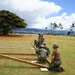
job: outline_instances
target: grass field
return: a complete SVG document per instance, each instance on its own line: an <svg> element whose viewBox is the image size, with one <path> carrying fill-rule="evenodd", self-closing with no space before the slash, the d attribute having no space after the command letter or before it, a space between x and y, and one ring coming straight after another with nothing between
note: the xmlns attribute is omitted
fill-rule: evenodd
<svg viewBox="0 0 75 75"><path fill-rule="evenodd" d="M45 36L44 34L45 40L46 42L48 47L49 47L52 53L52 48L51 48L53 43L56 42L59 44L59 49L61 53L62 62L63 62L61 66L63 66L65 70L65 72L62 72L60 73L48 71L49 72L41 72L40 68L36 66L31 65L19 62L13 60L5 59L0 59L0 75L75 75L75 37L63 36ZM0 36L0 52L6 52L11 53L9 52L14 53L12 52L17 53L17 52L21 53L35 53L35 49L34 51L33 47L30 42L34 43L32 42L34 41L32 40L37 39L37 35L20 35L16 36L10 35L12 36L5 36L7 37L3 36ZM18 58L20 57L24 57L25 59L25 57L30 58L37 58L37 56L32 56L16 55L10 55ZM49 59L50 59L51 53L48 58ZM42 64L45 65L49 65L47 64Z"/></svg>

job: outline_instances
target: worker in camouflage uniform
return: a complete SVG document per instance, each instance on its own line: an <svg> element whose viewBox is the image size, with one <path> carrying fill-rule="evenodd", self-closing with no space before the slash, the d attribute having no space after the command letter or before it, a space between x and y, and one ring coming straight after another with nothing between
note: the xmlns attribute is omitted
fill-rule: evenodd
<svg viewBox="0 0 75 75"><path fill-rule="evenodd" d="M34 45L37 49L38 45L38 41L36 40L34 40Z"/></svg>
<svg viewBox="0 0 75 75"><path fill-rule="evenodd" d="M39 40L40 42L41 34L39 32L38 40L35 40L34 38L34 47L35 45L38 49L40 47Z"/></svg>
<svg viewBox="0 0 75 75"><path fill-rule="evenodd" d="M61 59L60 55L60 51L58 50L58 46L59 47L57 43L54 43L52 49L53 47L53 50L50 63L49 66L49 70L52 71L59 71L59 72L63 69L60 69L60 66L62 62Z"/></svg>
<svg viewBox="0 0 75 75"><path fill-rule="evenodd" d="M44 41L43 34L39 34L38 41L38 48L41 46Z"/></svg>
<svg viewBox="0 0 75 75"><path fill-rule="evenodd" d="M47 57L50 53L50 49L47 47L45 42L43 42L44 47L43 47L46 51L47 49Z"/></svg>
<svg viewBox="0 0 75 75"><path fill-rule="evenodd" d="M46 62L47 54L47 50L43 49L44 45L41 45L39 49L37 51L36 49L36 54L37 52L39 62Z"/></svg>

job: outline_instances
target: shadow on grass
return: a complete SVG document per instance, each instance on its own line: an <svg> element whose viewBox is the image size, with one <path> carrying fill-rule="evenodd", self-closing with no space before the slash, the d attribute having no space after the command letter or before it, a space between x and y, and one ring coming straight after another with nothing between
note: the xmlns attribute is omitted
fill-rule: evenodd
<svg viewBox="0 0 75 75"><path fill-rule="evenodd" d="M20 66L0 66L0 68L25 68L32 69L36 69L40 67L32 67L34 66L30 67Z"/></svg>

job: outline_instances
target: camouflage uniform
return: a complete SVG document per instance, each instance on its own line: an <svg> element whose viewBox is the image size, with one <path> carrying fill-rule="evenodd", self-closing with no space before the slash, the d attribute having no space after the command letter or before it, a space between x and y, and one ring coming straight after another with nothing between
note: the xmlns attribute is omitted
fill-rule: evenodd
<svg viewBox="0 0 75 75"><path fill-rule="evenodd" d="M38 47L38 41L36 40L34 40L34 46Z"/></svg>
<svg viewBox="0 0 75 75"><path fill-rule="evenodd" d="M34 46L38 47L39 49L40 47L44 41L43 34L39 34L38 39L39 40L34 40Z"/></svg>
<svg viewBox="0 0 75 75"><path fill-rule="evenodd" d="M47 57L50 53L50 49L46 46L42 47L47 50Z"/></svg>
<svg viewBox="0 0 75 75"><path fill-rule="evenodd" d="M54 71L59 71L60 67L60 66L62 62L61 60L55 60L50 64L49 65L49 70Z"/></svg>
<svg viewBox="0 0 75 75"><path fill-rule="evenodd" d="M38 38L38 47L40 47L44 41L43 34L40 34Z"/></svg>
<svg viewBox="0 0 75 75"><path fill-rule="evenodd" d="M59 71L60 66L62 62L60 56L60 52L58 50L54 50L52 54L52 55L56 56L55 57L52 63L50 64L49 65L49 70L54 71Z"/></svg>
<svg viewBox="0 0 75 75"><path fill-rule="evenodd" d="M47 50L46 50L42 48L39 49L35 52L38 54L38 58L39 62L45 62L47 57Z"/></svg>

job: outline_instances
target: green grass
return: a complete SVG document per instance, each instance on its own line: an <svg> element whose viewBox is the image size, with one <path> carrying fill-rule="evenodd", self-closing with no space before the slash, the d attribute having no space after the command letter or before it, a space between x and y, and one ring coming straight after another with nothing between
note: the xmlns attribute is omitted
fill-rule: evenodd
<svg viewBox="0 0 75 75"><path fill-rule="evenodd" d="M65 72L58 73L56 72L49 72L51 71L46 72L42 72L41 73L40 68L37 67L32 65L26 64L19 62L7 59L0 59L0 75L75 75L75 37L61 36L51 36L50 43L48 42L46 42L51 51L52 54L52 45L55 41L56 42L59 44L59 49L61 53L62 63L61 67L62 66L63 66L65 70ZM20 40L13 40L15 41L9 40L0 40L0 52L26 52L33 53L36 51L31 49L32 47L30 43L31 42L27 40L22 41ZM51 53L50 56L47 58L50 59ZM30 41L32 42L34 41L32 40ZM15 57L19 57L21 56L17 56ZM24 57L26 56L22 56L20 57ZM29 56L27 57L31 57L33 56ZM45 63L44 65L46 65Z"/></svg>
<svg viewBox="0 0 75 75"><path fill-rule="evenodd" d="M17 40L13 41L7 41L5 40L3 41L4 40L0 41L0 52L26 52L24 51L28 52L26 51L31 51L32 46L31 45L29 41L15 41Z"/></svg>

